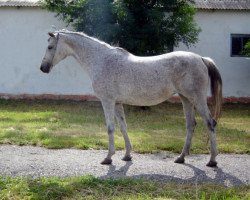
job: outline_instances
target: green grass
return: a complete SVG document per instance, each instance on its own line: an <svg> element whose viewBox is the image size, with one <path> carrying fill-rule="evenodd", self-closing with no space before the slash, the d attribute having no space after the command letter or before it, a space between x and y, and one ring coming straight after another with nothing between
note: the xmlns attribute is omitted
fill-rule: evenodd
<svg viewBox="0 0 250 200"><path fill-rule="evenodd" d="M107 136L102 108L99 102L50 101L4 100L0 100L0 143L9 144L28 145L26 144L44 146L48 148L74 148L87 149L91 148L100 149L107 149ZM85 177L61 178L52 177L47 179L46 177L36 179L25 177L0 177L0 199L120 199L207 199L214 200L221 199L225 200L238 199L250 199L250 186L235 187L227 188L221 185L209 184L182 184L129 179L111 180L102 180L89 176ZM164 150L175 152L181 152L185 137L185 121L181 104L175 104L166 103L144 110L137 107L125 106L129 134L136 152L152 152ZM223 110L223 115L219 122L217 134L219 151L226 153L250 153L250 104L225 104ZM198 124L194 136L192 148L192 153L208 153L209 147L207 144L207 132L199 116L197 117ZM116 145L117 149L124 149L124 144L120 131L116 131L115 136Z"/></svg>
<svg viewBox="0 0 250 200"><path fill-rule="evenodd" d="M104 121L104 117L100 102L51 101L6 100L0 100L0 143L4 144L33 145L43 146L49 148L72 148L87 149L91 148L98 149L107 149L107 135ZM133 145L134 151L142 153L165 150L177 153L181 152L185 137L185 121L181 104L176 104L164 103L145 110L137 107L125 106L129 135ZM220 153L250 153L250 104L226 104L223 108L223 115L218 124L217 133L218 146ZM191 149L192 153L209 153L209 147L207 143L207 131L199 116L197 116L198 124L196 128ZM116 127L115 140L117 149L124 149L124 144L123 139L118 127Z"/></svg>
<svg viewBox="0 0 250 200"><path fill-rule="evenodd" d="M20 177L15 178L5 177L0 177L0 199L20 199L24 200L29 199L47 200L62 199L99 199L103 200L108 199L139 199L143 200L148 199L197 199L206 200L204 199L215 200L234 200L238 199L242 200L246 200L250 198L250 186L233 187L229 188L219 185L215 185L203 184L199 185L195 184L183 184L169 183L130 179L106 180L97 179L91 176L84 176L86 177L57 178L53 177L49 178L41 178L35 179Z"/></svg>

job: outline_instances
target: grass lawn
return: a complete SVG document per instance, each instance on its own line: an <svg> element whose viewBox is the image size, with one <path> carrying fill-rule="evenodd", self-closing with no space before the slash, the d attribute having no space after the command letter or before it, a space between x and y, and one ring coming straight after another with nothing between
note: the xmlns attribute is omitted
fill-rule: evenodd
<svg viewBox="0 0 250 200"><path fill-rule="evenodd" d="M51 101L5 100L0 100L0 143L4 144L33 145L43 146L49 148L72 148L87 149L91 148L98 149L107 149L107 135L104 121L104 117L100 102ZM145 110L137 107L125 106L129 135L132 142L134 151L141 153L165 150L178 153L181 152L185 137L185 121L181 104L164 103ZM217 132L218 147L220 153L250 153L250 104L225 104L223 107L223 113L218 125ZM209 145L207 145L207 130L198 115L197 120L198 124L196 128L193 140L191 153L209 153ZM116 149L123 149L124 145L123 138L117 126L115 136Z"/></svg>
<svg viewBox="0 0 250 200"><path fill-rule="evenodd" d="M0 100L0 143L4 144L33 145L43 146L49 148L75 148L86 149L90 148L101 149L107 149L107 136L102 108L99 102L50 101L4 100ZM223 200L250 199L250 185L239 187L235 187L227 188L221 185L209 184L182 184L150 181L146 180L121 179L117 180L102 180L89 176L79 177L59 178L55 177L34 179L27 177L0 177L0 199L87 199L197 199ZM185 121L181 104L175 104L166 103L144 110L137 107L125 106L129 134L135 151L141 153L165 150L173 152L181 152L185 137ZM226 104L224 107L223 115L219 122L217 132L217 136L219 151L225 153L250 153L250 104ZM209 153L209 147L207 144L207 131L198 115L197 120L198 124L194 136L192 148L192 153ZM124 144L123 139L118 127L115 136L117 149L124 149Z"/></svg>
<svg viewBox="0 0 250 200"><path fill-rule="evenodd" d="M250 186L245 186L230 188L226 188L219 185L210 185L206 184L198 185L186 184L166 183L150 181L129 179L111 180L102 180L89 176L81 177L66 178L62 179L53 177L51 178L43 178L35 179L20 177L18 178L0 177L0 199L23 199L21 200L30 199L46 199L50 200L57 199L98 199L102 200L109 199L139 199L143 200L148 199L183 199L220 200L218 199L227 200L248 200L250 197L249 190L250 192Z"/></svg>

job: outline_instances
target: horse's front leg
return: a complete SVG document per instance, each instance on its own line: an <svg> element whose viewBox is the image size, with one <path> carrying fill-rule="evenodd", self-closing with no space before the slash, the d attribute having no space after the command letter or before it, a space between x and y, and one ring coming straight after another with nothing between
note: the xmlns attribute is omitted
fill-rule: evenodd
<svg viewBox="0 0 250 200"><path fill-rule="evenodd" d="M100 163L103 164L110 164L112 163L112 159L111 158L115 153L114 136L114 129L115 131L114 121L115 105L115 101L111 100L101 100L101 101L105 116L107 129L109 140L109 145L108 154L106 158Z"/></svg>
<svg viewBox="0 0 250 200"><path fill-rule="evenodd" d="M125 116L123 106L122 104L116 104L115 107L115 112L116 118L119 123L120 127L120 130L123 136L125 143L126 152L124 157L121 159L125 161L130 161L132 160L131 153L130 155L132 148L131 143L127 133L127 128Z"/></svg>

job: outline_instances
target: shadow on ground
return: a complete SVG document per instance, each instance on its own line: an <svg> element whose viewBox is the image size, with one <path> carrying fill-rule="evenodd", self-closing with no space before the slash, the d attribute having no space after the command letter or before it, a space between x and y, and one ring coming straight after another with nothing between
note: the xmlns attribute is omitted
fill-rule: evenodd
<svg viewBox="0 0 250 200"><path fill-rule="evenodd" d="M212 178L208 176L207 175L205 171L198 168L190 164L182 164L192 169L195 175L190 178L184 179L177 177L159 174L143 174L131 176L127 176L127 173L131 165L132 166L133 165L133 161L129 161L131 162L126 162L126 164L122 167L118 169L113 164L109 166L109 169L106 175L99 178L105 179L110 178L131 178L142 179L151 180L162 181L166 182L170 181L178 183L189 183L194 184L209 183L213 183L222 185L227 186L245 185L247 184L241 181L241 180L234 176L224 172L223 171L222 169L218 167L213 169L215 172L215 176Z"/></svg>

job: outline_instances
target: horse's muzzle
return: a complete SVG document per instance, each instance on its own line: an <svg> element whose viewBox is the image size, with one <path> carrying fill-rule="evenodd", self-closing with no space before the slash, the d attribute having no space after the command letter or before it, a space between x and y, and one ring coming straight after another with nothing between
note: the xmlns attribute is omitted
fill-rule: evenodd
<svg viewBox="0 0 250 200"><path fill-rule="evenodd" d="M43 67L43 64L40 68L41 71L45 73L49 73L50 72L50 68L52 68L48 65L44 65Z"/></svg>

